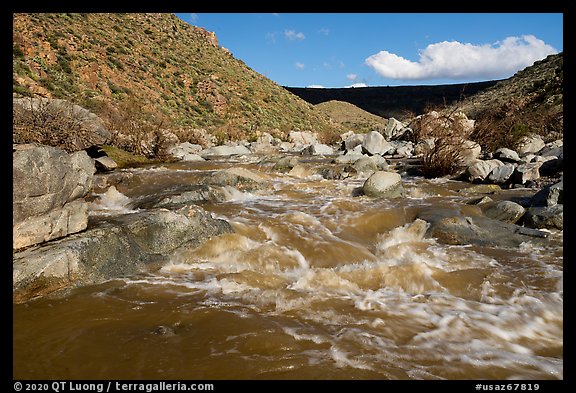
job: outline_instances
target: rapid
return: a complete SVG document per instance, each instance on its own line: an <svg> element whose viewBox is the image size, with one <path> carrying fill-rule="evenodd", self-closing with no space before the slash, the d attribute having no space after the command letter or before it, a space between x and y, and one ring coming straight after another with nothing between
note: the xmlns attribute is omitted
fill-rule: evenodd
<svg viewBox="0 0 576 393"><path fill-rule="evenodd" d="M146 200L159 191L183 183L193 184L200 176L235 165L259 173L268 180L265 189L245 193L229 186L225 201L199 203L214 216L229 221L235 232L216 237L195 248L184 248L167 258L159 268L100 284L78 288L13 306L13 366L15 379L469 379L563 379L563 231L550 231L547 246L526 242L515 248L443 244L425 234L429 224L415 217L423 210L455 209L466 215L481 215L480 207L466 203L476 196L456 192L470 184L444 179L428 179L403 175L406 198L384 199L355 196L365 177L329 181L316 174L294 176L272 170L273 165L215 160L201 163L173 163L129 169L135 180L132 187L112 188L92 206L93 226L101 215L128 214L146 208ZM519 190L504 190L491 198L504 198L507 192L523 193Z"/></svg>

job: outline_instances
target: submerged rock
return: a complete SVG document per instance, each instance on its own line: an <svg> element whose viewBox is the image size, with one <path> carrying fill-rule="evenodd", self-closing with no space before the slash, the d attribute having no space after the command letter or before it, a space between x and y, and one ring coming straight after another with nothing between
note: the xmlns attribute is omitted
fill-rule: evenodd
<svg viewBox="0 0 576 393"><path fill-rule="evenodd" d="M401 176L398 173L383 171L376 172L366 180L363 186L363 191L364 195L372 197L383 197L392 198L405 196L405 190L402 184Z"/></svg>
<svg viewBox="0 0 576 393"><path fill-rule="evenodd" d="M505 201L500 201L493 205L487 208L484 213L487 217L495 219L501 221L510 223L514 223L518 222L525 212L525 208L515 202L504 200Z"/></svg>

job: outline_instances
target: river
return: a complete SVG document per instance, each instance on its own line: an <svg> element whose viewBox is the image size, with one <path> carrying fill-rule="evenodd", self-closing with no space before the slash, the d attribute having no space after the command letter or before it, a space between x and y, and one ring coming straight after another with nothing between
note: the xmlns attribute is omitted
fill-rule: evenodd
<svg viewBox="0 0 576 393"><path fill-rule="evenodd" d="M214 238L195 249L187 249L170 256L158 269L33 300L13 307L13 373L15 379L453 379L563 379L563 231L551 231L547 247L527 242L516 248L446 245L423 235L426 228L412 223L422 209L457 209L464 214L481 214L479 207L465 203L478 196L456 192L470 184L455 181L403 176L407 198L377 199L353 195L364 179L326 180L317 175L299 177L273 171L272 165L214 160L200 163L176 163L130 169L136 180L93 214L95 223L101 214L131 214L148 195L175 185L194 182L201 175L232 166L245 167L266 177L268 188L250 193L231 190L226 202L203 202L201 207L230 222L236 232ZM492 199L522 196L525 190L504 190Z"/></svg>

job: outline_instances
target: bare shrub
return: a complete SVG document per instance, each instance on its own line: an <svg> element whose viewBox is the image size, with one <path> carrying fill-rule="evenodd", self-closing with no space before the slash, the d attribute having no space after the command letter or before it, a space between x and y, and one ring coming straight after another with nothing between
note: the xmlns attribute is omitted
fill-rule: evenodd
<svg viewBox="0 0 576 393"><path fill-rule="evenodd" d="M69 152L73 152L78 150L78 142L82 137L84 132L82 126L84 118L77 114L72 116L73 110L73 104L63 101L56 101L45 99L38 99L28 98L24 105L13 105L13 143L38 143L61 148Z"/></svg>

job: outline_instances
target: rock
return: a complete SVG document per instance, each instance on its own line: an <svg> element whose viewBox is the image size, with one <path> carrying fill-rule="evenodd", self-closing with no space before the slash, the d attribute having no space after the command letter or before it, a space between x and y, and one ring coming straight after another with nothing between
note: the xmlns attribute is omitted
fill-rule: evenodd
<svg viewBox="0 0 576 393"><path fill-rule="evenodd" d="M387 171L388 171L389 167L388 163L385 158L379 155L374 155L369 157L374 163L376 166L378 170Z"/></svg>
<svg viewBox="0 0 576 393"><path fill-rule="evenodd" d="M529 181L538 180L540 177L539 169L542 164L541 162L535 162L533 163L528 163L519 165L516 167L511 179L512 182L518 184L525 184Z"/></svg>
<svg viewBox="0 0 576 393"><path fill-rule="evenodd" d="M553 142L551 142L546 144L544 148L543 148L537 153L541 156L552 156L559 157L562 153L563 155L563 140L557 140Z"/></svg>
<svg viewBox="0 0 576 393"><path fill-rule="evenodd" d="M476 142L469 140L464 140L462 143L462 147L460 153L460 162L462 166L468 166L474 163L476 159L480 156L481 152L481 146Z"/></svg>
<svg viewBox="0 0 576 393"><path fill-rule="evenodd" d="M333 161L333 163L340 164L352 164L361 158L366 157L360 153L359 153L348 151L346 154L338 156Z"/></svg>
<svg viewBox="0 0 576 393"><path fill-rule="evenodd" d="M222 145L220 146L215 146L204 150L200 152L200 157L204 158L212 156L222 156L243 155L249 155L253 153L246 147L242 145L229 146L227 145Z"/></svg>
<svg viewBox="0 0 576 393"><path fill-rule="evenodd" d="M524 207L516 203L511 201L504 200L496 203L485 210L484 213L487 217L501 221L511 223L513 224L519 221L522 216L524 215L525 211Z"/></svg>
<svg viewBox="0 0 576 393"><path fill-rule="evenodd" d="M365 182L363 186L363 194L370 197L380 197L393 198L405 196L405 192L400 175L394 172L378 171L371 175Z"/></svg>
<svg viewBox="0 0 576 393"><path fill-rule="evenodd" d="M114 160L107 156L103 156L94 159L96 169L104 172L111 171L117 168L118 166L116 162Z"/></svg>
<svg viewBox="0 0 576 393"><path fill-rule="evenodd" d="M334 151L331 147L324 144L317 143L308 146L301 150L300 154L307 155L333 155Z"/></svg>
<svg viewBox="0 0 576 393"><path fill-rule="evenodd" d="M467 167L465 174L468 181L473 182L481 182L491 173L494 168L504 165L502 162L496 159L490 160L478 160Z"/></svg>
<svg viewBox="0 0 576 393"><path fill-rule="evenodd" d="M524 155L519 159L521 159L520 162L524 163L528 163L533 161L537 156L536 155L531 153L528 153Z"/></svg>
<svg viewBox="0 0 576 393"><path fill-rule="evenodd" d="M331 166L321 168L318 172L324 179L331 180L339 180L344 179L350 176L351 172L356 172L355 169L347 165L329 165Z"/></svg>
<svg viewBox="0 0 576 393"><path fill-rule="evenodd" d="M382 132L382 134L387 141L400 138L404 134L406 126L401 122L392 117L387 120L385 129Z"/></svg>
<svg viewBox="0 0 576 393"><path fill-rule="evenodd" d="M347 151L351 150L357 146L361 146L364 140L365 135L363 134L357 134L353 133L350 135L348 135L344 141L344 147L346 151Z"/></svg>
<svg viewBox="0 0 576 393"><path fill-rule="evenodd" d="M209 201L222 202L227 200L232 193L231 190L225 189L230 186L193 185L192 185L188 186L186 191L179 191L174 195L166 195L152 206L156 208L163 207L170 209L180 206L200 202Z"/></svg>
<svg viewBox="0 0 576 393"><path fill-rule="evenodd" d="M434 208L420 212L417 217L430 223L430 227L426 235L437 239L440 243L456 245L468 245L470 244L484 246L509 247L518 247L521 243L529 241L536 243L540 243L544 242L547 236L546 232L525 228L518 225L500 221L491 218L480 216L462 216L454 210L442 210Z"/></svg>
<svg viewBox="0 0 576 393"><path fill-rule="evenodd" d="M318 138L317 134L307 131L291 131L288 138L290 142L294 143L295 146L304 145L312 145L318 143Z"/></svg>
<svg viewBox="0 0 576 393"><path fill-rule="evenodd" d="M414 147L414 155L419 156L421 156L425 154L434 148L435 144L435 138L426 138L418 141Z"/></svg>
<svg viewBox="0 0 576 393"><path fill-rule="evenodd" d="M472 200L467 202L467 204L472 205L483 205L493 201L493 199L487 196L484 196L480 198L476 198Z"/></svg>
<svg viewBox="0 0 576 393"><path fill-rule="evenodd" d="M171 146L167 151L167 153L175 158L185 160L184 158L188 155L198 155L203 149L201 145L196 144L192 144L189 142L184 142Z"/></svg>
<svg viewBox="0 0 576 393"><path fill-rule="evenodd" d="M493 184L479 184L472 186L468 187L458 190L459 193L468 195L469 194L492 194L501 191L501 190L500 186Z"/></svg>
<svg viewBox="0 0 576 393"><path fill-rule="evenodd" d="M501 166L496 167L491 171L486 180L492 183L497 184L504 184L508 182L515 170L515 165L508 163Z"/></svg>
<svg viewBox="0 0 576 393"><path fill-rule="evenodd" d="M269 154L273 153L277 151L277 148L271 144L267 143L253 142L251 143L250 144L250 149L253 153L260 154Z"/></svg>
<svg viewBox="0 0 576 393"><path fill-rule="evenodd" d="M299 161L297 157L291 156L287 156L283 157L274 164L273 169L280 172L287 172L289 171L297 165L299 164Z"/></svg>
<svg viewBox="0 0 576 393"><path fill-rule="evenodd" d="M278 146L279 151L286 152L294 150L295 146L295 144L291 142L281 142Z"/></svg>
<svg viewBox="0 0 576 393"><path fill-rule="evenodd" d="M299 178L303 178L317 174L314 170L307 166L300 164L299 164L295 166L287 173L291 176Z"/></svg>
<svg viewBox="0 0 576 393"><path fill-rule="evenodd" d="M543 188L534 195L531 200L531 207L545 207L554 206L558 204L563 204L563 179L561 181L552 185L547 186Z"/></svg>
<svg viewBox="0 0 576 393"><path fill-rule="evenodd" d="M206 184L225 186L231 186L243 191L252 191L264 188L266 179L262 176L244 168L235 167L219 171L205 179Z"/></svg>
<svg viewBox="0 0 576 393"><path fill-rule="evenodd" d="M61 149L42 145L27 144L16 146L13 152L13 247L18 248L57 238L85 229L87 220L87 210L83 199L74 205L66 206L68 204L87 195L91 188L95 168L93 160L83 150L70 154Z"/></svg>
<svg viewBox="0 0 576 393"><path fill-rule="evenodd" d="M563 171L563 153L561 153L559 157L549 156L544 156L552 158L550 160L543 161L539 169L540 176L552 176L562 171Z"/></svg>
<svg viewBox="0 0 576 393"><path fill-rule="evenodd" d="M379 133L375 131L367 133L362 144L362 148L364 153L371 155L378 154L382 155L386 153L393 148L391 144L385 140L385 138Z"/></svg>
<svg viewBox="0 0 576 393"><path fill-rule="evenodd" d="M553 228L563 230L563 203L551 206L545 207L531 207L527 209L524 220L525 225L532 228Z"/></svg>
<svg viewBox="0 0 576 393"><path fill-rule="evenodd" d="M13 110L19 118L43 117L49 123L53 119L56 126L51 127L48 123L42 132L46 134L46 140L42 143L48 143L55 140L53 147L58 147L71 152L80 151L95 146L101 146L110 140L111 135L100 118L93 113L86 109L62 99L40 98L13 98ZM27 140L24 128L14 127L13 132L13 142L18 143L32 142ZM58 132L59 135L47 136Z"/></svg>
<svg viewBox="0 0 576 393"><path fill-rule="evenodd" d="M82 231L87 228L88 220L88 203L83 199L77 199L73 201L65 204L60 208L55 208L44 214L37 216L31 216L13 226L13 249L18 249L56 239L78 232Z"/></svg>
<svg viewBox="0 0 576 393"><path fill-rule="evenodd" d="M519 154L532 153L536 153L546 146L542 138L542 137L536 134L531 134L531 135L523 137L517 144L515 149Z"/></svg>
<svg viewBox="0 0 576 393"><path fill-rule="evenodd" d="M20 301L26 300L34 296L43 295L65 287L98 283L142 271L148 264L165 262L173 252L182 247L195 247L214 236L234 231L227 221L214 219L209 213L196 206L187 206L176 211L157 209L109 218L103 221L99 226L38 247L33 247L14 254L13 261L13 284L14 298Z"/></svg>
<svg viewBox="0 0 576 393"><path fill-rule="evenodd" d="M204 158L197 154L185 154L181 159L182 161L189 162L193 162L206 161Z"/></svg>
<svg viewBox="0 0 576 393"><path fill-rule="evenodd" d="M406 158L408 158L412 157L414 150L414 148L412 142L406 141L393 141L391 143L394 148L394 153L399 156ZM389 151L388 149L388 154L392 153L391 152L391 148Z"/></svg>
<svg viewBox="0 0 576 393"><path fill-rule="evenodd" d="M352 166L356 171L360 173L363 172L374 172L378 171L378 168L376 164L372 159L372 157L377 157L375 156L370 157L364 156L362 156L362 157L353 163Z"/></svg>
<svg viewBox="0 0 576 393"><path fill-rule="evenodd" d="M521 160L518 154L518 153L513 150L506 148L500 148L494 153L494 157L502 161L502 162L515 163L520 162Z"/></svg>

